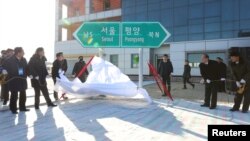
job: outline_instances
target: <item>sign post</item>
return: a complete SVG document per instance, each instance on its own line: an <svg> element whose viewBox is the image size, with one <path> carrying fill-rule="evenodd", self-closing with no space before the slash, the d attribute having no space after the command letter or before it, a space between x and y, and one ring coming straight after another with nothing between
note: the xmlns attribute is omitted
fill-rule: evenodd
<svg viewBox="0 0 250 141"><path fill-rule="evenodd" d="M99 55L101 56L102 48L139 48L139 80L138 87L142 88L143 78L143 48L158 48L172 35L158 22L85 22L78 28L74 34L74 36L79 43L84 47L95 48L99 48Z"/></svg>

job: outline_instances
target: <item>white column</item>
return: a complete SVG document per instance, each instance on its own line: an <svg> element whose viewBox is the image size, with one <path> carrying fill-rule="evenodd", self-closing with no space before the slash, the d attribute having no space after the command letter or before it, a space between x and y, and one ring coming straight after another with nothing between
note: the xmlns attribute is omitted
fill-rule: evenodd
<svg viewBox="0 0 250 141"><path fill-rule="evenodd" d="M85 0L85 15L86 15L90 14L90 0Z"/></svg>
<svg viewBox="0 0 250 141"><path fill-rule="evenodd" d="M138 87L141 88L143 87L143 48L139 48L139 73L138 77L139 75L139 80Z"/></svg>

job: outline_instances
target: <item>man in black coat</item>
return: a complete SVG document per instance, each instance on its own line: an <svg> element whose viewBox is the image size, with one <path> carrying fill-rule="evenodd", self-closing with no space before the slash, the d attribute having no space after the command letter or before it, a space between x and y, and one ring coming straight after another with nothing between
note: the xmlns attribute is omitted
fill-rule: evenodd
<svg viewBox="0 0 250 141"><path fill-rule="evenodd" d="M64 73L66 72L68 67L67 65L67 61L68 60L64 59L63 54L64 53L60 52L56 54L56 59L53 63L52 70L52 77L55 85L56 81L56 78L60 78L59 73L59 71L64 71ZM55 100L58 100L58 94L55 90L54 92L54 96ZM67 99L67 97L62 97L65 99Z"/></svg>
<svg viewBox="0 0 250 141"><path fill-rule="evenodd" d="M226 92L225 87L225 81L227 70L227 66L224 62L223 64L223 59L219 57L217 57L216 61L218 62L218 66L219 68L218 69L220 74L221 80L222 81L218 82L218 92Z"/></svg>
<svg viewBox="0 0 250 141"><path fill-rule="evenodd" d="M164 54L164 55L161 62L159 63L158 72L162 78L163 80L164 85L166 85L167 83L169 92L171 91L171 73L173 73L173 67L171 62L170 59L169 59L167 54ZM166 94L161 95L164 96L166 96Z"/></svg>
<svg viewBox="0 0 250 141"><path fill-rule="evenodd" d="M44 55L44 49L42 48L37 48L36 53L33 55L28 64L29 68L29 75L31 79L31 83L33 88L34 88L35 94L35 109L39 109L40 99L40 91L41 91L45 99L48 106L53 107L57 105L53 104L49 96L49 94L47 86L46 78L48 74L48 73L45 62L46 62L46 58Z"/></svg>
<svg viewBox="0 0 250 141"><path fill-rule="evenodd" d="M233 78L236 82L237 89L245 85L246 89L244 90L242 94L240 94L237 92L234 99L234 105L232 109L229 110L233 112L235 111L239 111L240 106L243 98L244 97L243 105L242 110L243 113L247 113L249 109L250 101L250 64L249 64L242 58L238 52L233 52L230 54L231 60L231 67Z"/></svg>
<svg viewBox="0 0 250 141"><path fill-rule="evenodd" d="M209 56L207 54L203 54L202 57L202 62L199 66L200 68L200 72L203 79L202 79L201 83L205 83L205 95L204 104L200 106L205 107L210 107L210 109L215 109L217 105L217 95L218 87L217 89L218 83L218 82L220 79L219 71L218 68L218 64L217 62L213 60L209 60ZM210 98L211 100L211 105L210 102Z"/></svg>
<svg viewBox="0 0 250 141"><path fill-rule="evenodd" d="M72 73L73 76L75 77L79 76L78 75L82 69L86 64L84 60L83 62L83 56L80 56L78 57L79 61L75 63ZM88 74L88 70L85 71L85 72L81 74L82 75L78 77L81 81L81 82L85 82L86 81L86 77Z"/></svg>
<svg viewBox="0 0 250 141"><path fill-rule="evenodd" d="M191 74L191 68L189 64L189 61L187 60L185 60L184 70L183 74L183 78L184 88L182 89L187 89L186 84L186 83L190 84L194 89L195 85L194 84L190 82Z"/></svg>
<svg viewBox="0 0 250 141"><path fill-rule="evenodd" d="M14 54L12 57L5 61L3 65L5 69L6 69L8 73L7 80L8 88L11 93L11 95L9 107L13 114L17 114L17 106L18 92L20 93L19 104L19 110L22 111L29 111L29 109L26 109L26 104L25 106L26 101L26 97L27 81L27 62L25 58L22 56L24 56L24 52L22 48L20 47L16 47L14 50Z"/></svg>

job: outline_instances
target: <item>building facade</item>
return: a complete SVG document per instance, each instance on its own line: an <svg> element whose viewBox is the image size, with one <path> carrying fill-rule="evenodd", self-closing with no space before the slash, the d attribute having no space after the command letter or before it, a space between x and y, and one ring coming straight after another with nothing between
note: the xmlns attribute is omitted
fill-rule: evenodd
<svg viewBox="0 0 250 141"><path fill-rule="evenodd" d="M151 22L159 21L172 35L159 49L144 49L143 68L145 76L150 74L146 64L149 59L156 67L163 54L169 54L174 67L174 75L182 75L185 59L189 60L192 67L192 75L199 76L200 74L198 67L201 54L205 52L209 54L211 59L218 57L223 58L227 64L228 58L228 49L232 47L250 47L250 0L57 0L57 7L56 9L57 15L55 52L63 51L71 66L75 62L79 54L83 54L87 58L92 55L98 53L99 49L82 48L73 38L72 34L83 22L90 21L130 21ZM113 49L103 48L105 59L110 61L119 67L124 73L132 75L138 74L138 66L137 62L138 54L138 49Z"/></svg>

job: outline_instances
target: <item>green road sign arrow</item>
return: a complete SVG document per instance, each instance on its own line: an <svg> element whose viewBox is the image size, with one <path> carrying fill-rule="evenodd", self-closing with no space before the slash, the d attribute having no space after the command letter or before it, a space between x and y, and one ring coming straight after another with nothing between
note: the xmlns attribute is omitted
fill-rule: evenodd
<svg viewBox="0 0 250 141"><path fill-rule="evenodd" d="M152 48L157 48L161 46L165 40L169 38L171 36L169 32L158 22L123 22L122 25L122 47L133 47Z"/></svg>
<svg viewBox="0 0 250 141"><path fill-rule="evenodd" d="M85 22L77 29L73 35L76 39L76 40L80 42L80 44L84 47L95 47L99 48L106 47L120 47L120 23L118 22Z"/></svg>

